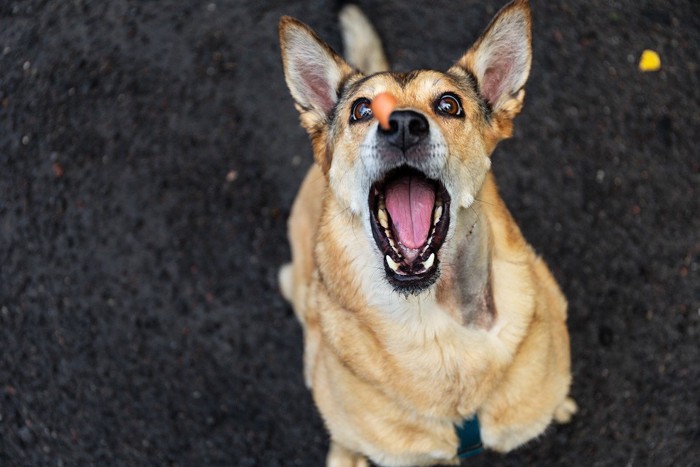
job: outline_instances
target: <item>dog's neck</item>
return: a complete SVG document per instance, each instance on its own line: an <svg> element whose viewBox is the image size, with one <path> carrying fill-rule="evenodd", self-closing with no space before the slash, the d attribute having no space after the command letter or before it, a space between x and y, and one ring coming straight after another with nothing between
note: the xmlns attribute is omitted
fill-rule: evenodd
<svg viewBox="0 0 700 467"><path fill-rule="evenodd" d="M454 317L464 324L488 328L494 323L495 313L490 282L491 248L487 218L481 213L478 204L466 209L460 208L456 218L456 225L448 260L443 261L441 278L437 282L436 300Z"/></svg>

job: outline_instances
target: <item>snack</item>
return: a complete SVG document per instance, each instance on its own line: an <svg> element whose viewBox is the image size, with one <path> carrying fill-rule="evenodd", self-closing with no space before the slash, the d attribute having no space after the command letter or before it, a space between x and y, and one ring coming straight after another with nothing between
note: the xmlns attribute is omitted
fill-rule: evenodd
<svg viewBox="0 0 700 467"><path fill-rule="evenodd" d="M390 126L389 122L389 118L397 103L397 99L390 93L385 92L376 95L371 104L372 112L379 122L380 126L385 130L389 130Z"/></svg>

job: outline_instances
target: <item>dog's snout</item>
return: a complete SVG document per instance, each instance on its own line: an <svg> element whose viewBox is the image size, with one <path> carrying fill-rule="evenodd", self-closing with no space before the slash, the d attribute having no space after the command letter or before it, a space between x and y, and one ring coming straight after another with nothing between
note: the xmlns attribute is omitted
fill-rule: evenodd
<svg viewBox="0 0 700 467"><path fill-rule="evenodd" d="M405 151L411 147L419 143L429 135L429 123L425 116L417 112L409 110L401 110L392 112L389 118L389 129L378 128L380 135L386 139L390 144L399 148Z"/></svg>

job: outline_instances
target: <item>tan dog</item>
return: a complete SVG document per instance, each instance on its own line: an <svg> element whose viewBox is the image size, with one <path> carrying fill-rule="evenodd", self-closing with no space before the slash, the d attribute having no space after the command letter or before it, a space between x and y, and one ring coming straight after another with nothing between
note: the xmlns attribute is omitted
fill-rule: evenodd
<svg viewBox="0 0 700 467"><path fill-rule="evenodd" d="M460 434L456 427L477 415L484 447L506 452L541 434L553 419L566 423L577 408L567 396L571 382L569 344L566 322L566 301L544 262L531 249L499 196L490 168L490 156L497 142L512 135L512 120L521 109L531 58L529 3L516 0L501 10L473 47L446 72L420 70L407 73L385 73L386 63L377 34L356 7L347 7L340 16L349 59L367 74L353 68L303 24L287 16L280 21L280 36L286 81L312 141L316 164L309 170L292 209L289 227L293 261L280 271L281 287L303 326L305 342L305 377L332 438L328 466L367 466L366 457L381 465L424 465L459 462ZM379 127L370 103L380 93L392 94L397 103L386 129Z"/></svg>

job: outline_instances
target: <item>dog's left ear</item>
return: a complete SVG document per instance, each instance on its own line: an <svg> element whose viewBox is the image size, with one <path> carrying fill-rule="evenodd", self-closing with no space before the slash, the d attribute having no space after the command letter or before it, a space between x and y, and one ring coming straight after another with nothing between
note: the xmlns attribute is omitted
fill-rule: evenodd
<svg viewBox="0 0 700 467"><path fill-rule="evenodd" d="M521 110L525 93L523 88L528 77L531 63L531 18L528 0L514 0L499 11L486 30L467 53L454 66L466 70L475 76L481 93L491 107L494 127L501 139L512 135L512 120Z"/></svg>

